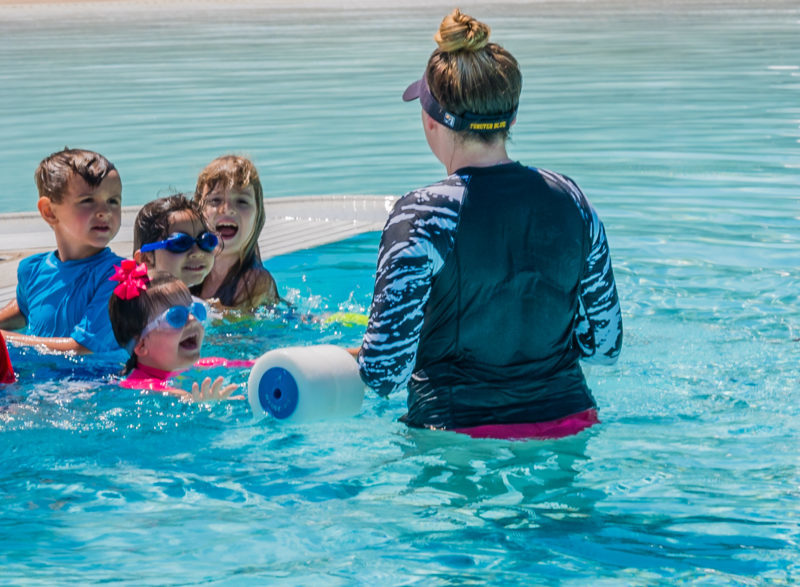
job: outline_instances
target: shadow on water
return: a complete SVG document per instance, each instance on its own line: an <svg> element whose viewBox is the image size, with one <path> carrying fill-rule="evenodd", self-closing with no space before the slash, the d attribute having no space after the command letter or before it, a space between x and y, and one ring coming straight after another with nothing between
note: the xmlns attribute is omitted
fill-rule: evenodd
<svg viewBox="0 0 800 587"><path fill-rule="evenodd" d="M559 548L556 542L572 542L571 537L586 534L593 525L595 505L605 494L580 482L581 473L592 461L586 449L595 432L589 431L570 438L550 441L520 441L476 440L457 433L400 428L394 441L401 453L386 460L365 482L359 500L359 508L373 511L388 538L377 547L394 559L410 577L437 579L446 582L471 577L476 580L518 580L535 567L540 578L557 577L561 571L554 567L547 570L553 559L573 548L565 543ZM380 513L381 505L389 500L402 511Z"/></svg>
<svg viewBox="0 0 800 587"><path fill-rule="evenodd" d="M568 572L573 579L654 580L704 577L713 583L745 580L757 576L785 579L793 574L792 522L768 521L761 516L718 507L720 489L697 487L695 501L683 495L642 495L638 503L625 503L617 494L620 477L603 480L594 470L602 467L603 452L596 445L609 441L602 425L576 436L562 440L517 442L470 439L457 434L422 430L408 430L399 434L400 457L381 466L382 475L404 486L390 497L394 504L405 504L407 519L381 517L381 525L391 527L393 556L412 562L407 571L418 578L436 576L445 582L468 577L490 581L522 581L533 572L539 581L561 581ZM367 484L362 491L377 500L390 498L374 485ZM709 508L702 514L702 500L709 501Z"/></svg>
<svg viewBox="0 0 800 587"><path fill-rule="evenodd" d="M406 437L407 443L403 448L403 459L406 465L419 465L417 475L408 485L406 492L437 491L453 496L448 505L455 508L474 508L477 516L503 526L522 527L536 527L550 519L580 518L590 514L597 495L587 496L575 483L582 468L588 464L587 447L592 431L567 438L556 440L511 441L470 438L460 434L448 432L408 429Z"/></svg>

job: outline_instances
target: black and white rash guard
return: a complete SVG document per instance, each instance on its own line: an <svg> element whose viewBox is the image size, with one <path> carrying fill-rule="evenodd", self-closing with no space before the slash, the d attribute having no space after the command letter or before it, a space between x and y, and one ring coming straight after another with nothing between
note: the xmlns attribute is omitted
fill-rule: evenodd
<svg viewBox="0 0 800 587"><path fill-rule="evenodd" d="M595 406L578 361L610 364L616 360L622 346L622 319L605 232L597 214L575 183L561 174L511 163L492 167L461 169L439 183L409 192L396 203L382 233L369 325L358 358L363 382L383 396L407 386L409 393L409 413L403 418L409 425L444 428L511 422L533 422L559 418Z"/></svg>

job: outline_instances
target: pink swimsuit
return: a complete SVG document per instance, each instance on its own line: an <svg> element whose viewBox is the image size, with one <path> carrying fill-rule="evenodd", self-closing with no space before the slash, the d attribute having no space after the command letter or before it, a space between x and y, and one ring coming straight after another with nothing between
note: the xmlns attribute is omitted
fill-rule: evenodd
<svg viewBox="0 0 800 587"><path fill-rule="evenodd" d="M118 384L122 387L130 389L137 389L159 391L171 391L175 389L169 379L185 371L167 371L147 366L138 366L123 380ZM253 366L255 360L233 360L216 357L206 357L197 361L193 367L200 368L226 367L231 368L248 368Z"/></svg>
<svg viewBox="0 0 800 587"><path fill-rule="evenodd" d="M466 434L474 438L513 439L554 439L561 438L575 434L599 422L596 409L592 408L555 420L532 423L494 424L454 429L454 431Z"/></svg>

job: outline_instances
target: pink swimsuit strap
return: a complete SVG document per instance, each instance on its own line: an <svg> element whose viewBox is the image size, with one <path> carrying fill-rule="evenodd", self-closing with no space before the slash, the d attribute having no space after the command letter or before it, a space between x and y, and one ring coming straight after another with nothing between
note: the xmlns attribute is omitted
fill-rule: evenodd
<svg viewBox="0 0 800 587"><path fill-rule="evenodd" d="M121 387L132 389L143 389L157 391L169 391L175 389L169 380L184 371L167 371L148 366L142 365L136 367L126 378L119 383ZM253 366L255 360L231 360L218 357L206 357L197 361L193 366L199 368L225 367L230 368L248 368Z"/></svg>
<svg viewBox="0 0 800 587"><path fill-rule="evenodd" d="M248 368L253 366L256 360L242 359L227 359L219 357L206 357L198 360L194 365L195 367L202 368L222 367L237 368Z"/></svg>
<svg viewBox="0 0 800 587"><path fill-rule="evenodd" d="M573 435L599 422L596 409L592 408L584 411L554 420L530 423L492 424L473 427L452 429L456 432L466 434L473 438L512 439L555 439Z"/></svg>

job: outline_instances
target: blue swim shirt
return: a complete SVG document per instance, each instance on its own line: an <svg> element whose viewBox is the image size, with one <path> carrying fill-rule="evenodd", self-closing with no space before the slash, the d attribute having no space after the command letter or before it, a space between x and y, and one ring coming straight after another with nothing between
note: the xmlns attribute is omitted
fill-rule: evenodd
<svg viewBox="0 0 800 587"><path fill-rule="evenodd" d="M107 305L117 283L108 279L114 274L113 265L123 260L107 247L100 252L84 259L62 262L55 252L37 254L23 259L18 268L17 303L22 314L27 320L27 334L40 337L70 337L94 353L121 350L112 331Z"/></svg>

